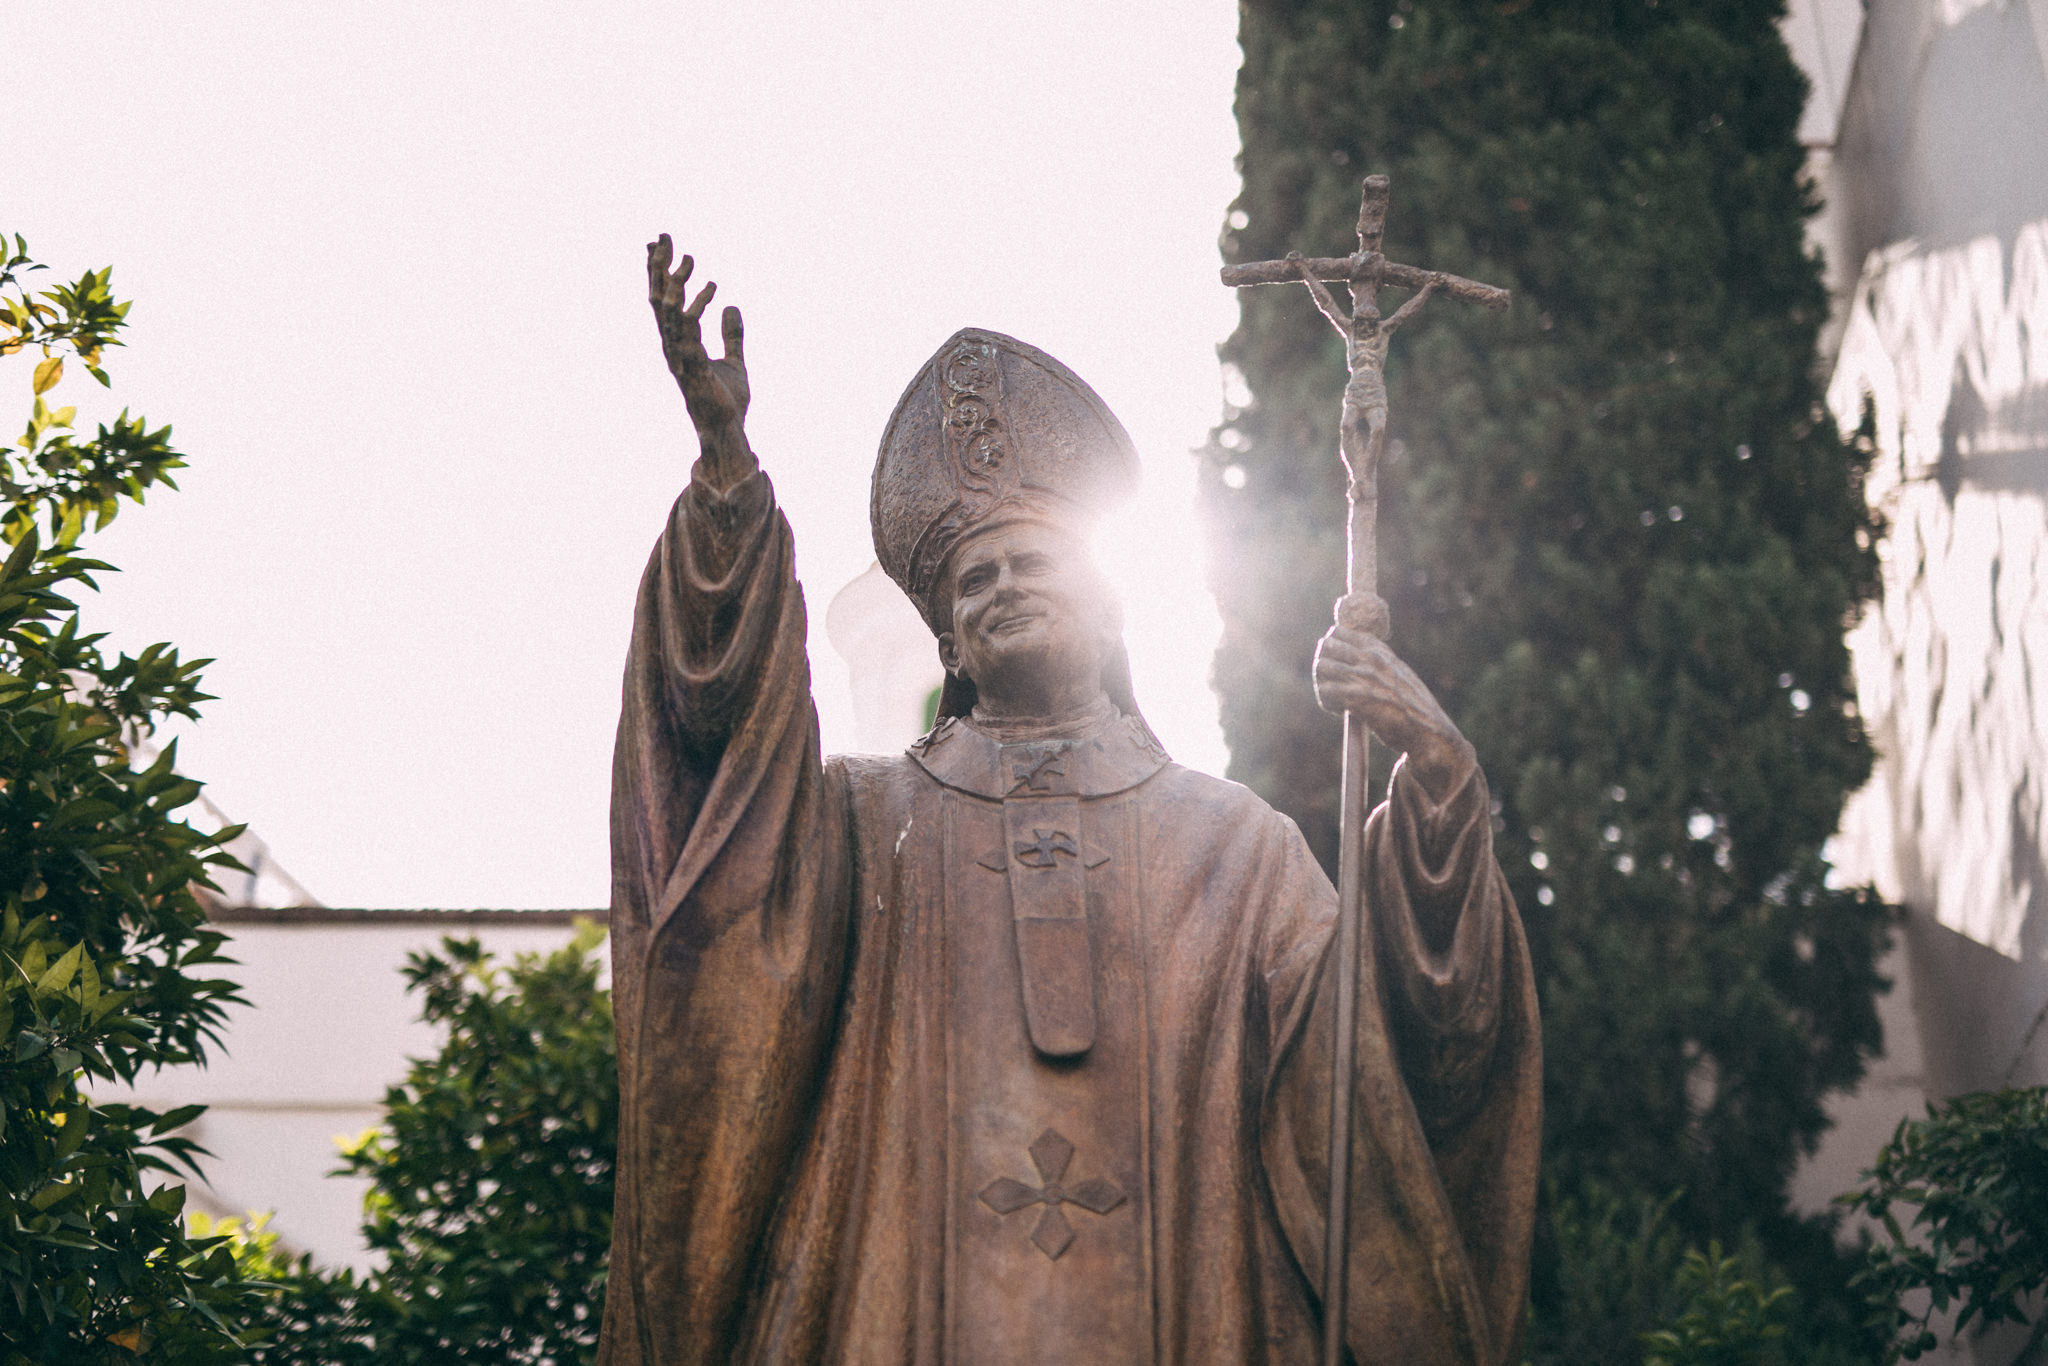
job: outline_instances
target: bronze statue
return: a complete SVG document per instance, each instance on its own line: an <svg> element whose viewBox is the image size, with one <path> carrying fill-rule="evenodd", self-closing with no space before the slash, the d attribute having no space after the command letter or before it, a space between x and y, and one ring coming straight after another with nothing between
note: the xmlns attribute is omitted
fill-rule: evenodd
<svg viewBox="0 0 2048 1366"><path fill-rule="evenodd" d="M1293 826L1244 788L1174 766L1132 697L1116 599L1088 561L1080 529L1134 483L1138 461L1120 424L1088 386L1051 356L991 331L956 333L911 380L883 436L871 505L878 558L931 624L947 675L938 724L903 756L821 757L789 529L743 433L748 393L739 313L723 311L724 358L710 359L698 333L710 286L689 303L666 236L649 247L650 299L702 448L639 589L614 770L612 936L622 1107L616 1220L601 1359L616 1366L692 1363L1308 1363L1319 1359L1336 985L1352 969L1357 986L1345 1340L1358 1363L1516 1362L1536 1183L1541 1069L1533 988L1520 923L1492 854L1488 795L1471 748L1414 674L1367 625L1385 616L1375 597L1348 598L1314 665L1323 705L1353 713L1406 755L1362 833L1363 948L1345 965L1330 951L1338 897Z"/></svg>

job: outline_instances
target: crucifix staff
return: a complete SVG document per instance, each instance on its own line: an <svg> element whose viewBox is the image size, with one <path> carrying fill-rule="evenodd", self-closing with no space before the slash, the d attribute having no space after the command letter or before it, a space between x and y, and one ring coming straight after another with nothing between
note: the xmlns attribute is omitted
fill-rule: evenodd
<svg viewBox="0 0 2048 1366"><path fill-rule="evenodd" d="M1385 442L1387 407L1384 367L1392 334L1438 292L1500 311L1510 306L1509 291L1448 274L1388 261L1380 251L1390 194L1386 175L1365 178L1357 230L1358 249L1348 257L1309 259L1294 251L1284 259L1223 267L1221 281L1231 287L1300 283L1307 286L1318 309L1345 339L1349 377L1342 399L1339 451L1347 473L1346 594L1376 597L1378 470ZM1343 1363L1349 1242L1353 1091L1355 1086L1363 840L1371 736L1359 711L1345 712L1340 811L1335 1029L1329 1123L1329 1190L1323 1272L1323 1363L1333 1366ZM1383 318L1376 303L1379 290L1390 285L1416 291L1390 316ZM1348 284L1352 308L1344 310L1325 282ZM1367 627L1384 636L1388 624L1382 607Z"/></svg>

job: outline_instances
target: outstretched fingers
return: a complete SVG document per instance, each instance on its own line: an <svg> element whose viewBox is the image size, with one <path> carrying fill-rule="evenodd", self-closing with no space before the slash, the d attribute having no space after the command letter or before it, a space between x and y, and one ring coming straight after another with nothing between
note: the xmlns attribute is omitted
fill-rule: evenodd
<svg viewBox="0 0 2048 1366"><path fill-rule="evenodd" d="M673 245L669 235L664 233L648 246L649 300L658 308L674 306L694 268L693 258L686 253L672 273L670 268L673 257Z"/></svg>
<svg viewBox="0 0 2048 1366"><path fill-rule="evenodd" d="M721 330L724 348L724 359L744 369L744 328L740 310L728 305L723 311L721 319Z"/></svg>
<svg viewBox="0 0 2048 1366"><path fill-rule="evenodd" d="M714 485L729 488L754 465L742 428L750 393L742 357L743 335L738 311L728 306L722 313L725 358L714 361L709 357L701 329L703 315L716 294L716 283L705 282L692 298L687 288L695 263L686 254L675 264L672 238L664 233L648 244L649 293L668 367L682 390L686 405L698 432Z"/></svg>
<svg viewBox="0 0 2048 1366"><path fill-rule="evenodd" d="M673 251L672 241L668 234L664 233L647 245L647 266L650 302L659 303L662 299Z"/></svg>

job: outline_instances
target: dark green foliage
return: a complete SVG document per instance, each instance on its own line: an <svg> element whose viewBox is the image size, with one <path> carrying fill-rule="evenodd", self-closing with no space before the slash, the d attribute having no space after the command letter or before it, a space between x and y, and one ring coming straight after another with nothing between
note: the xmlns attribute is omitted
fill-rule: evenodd
<svg viewBox="0 0 2048 1366"><path fill-rule="evenodd" d="M260 1366L346 1366L350 1363L520 1363L541 1366L594 1361L610 1238L618 1105L611 999L598 985L599 928L586 926L570 946L546 956L522 955L508 968L496 968L475 940L445 940L442 954L414 954L405 973L423 1000L423 1018L448 1029L440 1054L414 1063L404 1083L387 1091L384 1123L347 1151L342 1173L371 1178L364 1233L385 1264L365 1278L295 1266L250 1359Z"/></svg>
<svg viewBox="0 0 2048 1366"><path fill-rule="evenodd" d="M2041 1295L2048 1290L2048 1087L1965 1095L1898 1128L1859 1190L1841 1198L1844 1204L1881 1222L1887 1238L1872 1245L1857 1281L1868 1297L1875 1325L1889 1343L1886 1361L1917 1358L1938 1342L1931 1323L1954 1311L1953 1334L2002 1322L2027 1323L2027 1304L2040 1316L2028 1341L2029 1350L2048 1337L2048 1315L2041 1312ZM1914 1291L1927 1292L1920 1312L1909 1312L1905 1296ZM1896 1206L1917 1207L1908 1225L1901 1226Z"/></svg>
<svg viewBox="0 0 2048 1366"><path fill-rule="evenodd" d="M198 1106L161 1115L136 1106L94 1103L84 1086L131 1081L147 1068L200 1062L236 989L212 974L225 961L196 894L212 865L232 863L218 843L177 818L200 788L175 772L174 746L141 771L130 766L130 745L162 715L195 716L203 661L184 661L165 645L111 659L80 626L74 597L105 567L76 549L88 515L100 526L182 462L167 436L125 415L85 443L67 436L75 410L47 406L70 353L105 385L101 353L118 342L128 305L112 299L105 269L37 295L21 283L36 266L19 237L0 241L0 357L17 357L33 403L25 435L0 455L1 533L13 547L0 570L0 1364L227 1360L236 1352L229 1324L250 1292L221 1240L189 1237L182 1222L183 1185L164 1182L175 1166L190 1168L195 1148L173 1132L197 1116Z"/></svg>
<svg viewBox="0 0 2048 1366"><path fill-rule="evenodd" d="M1581 1196L1551 1196L1545 1255L1556 1285L1535 1309L1529 1337L1537 1346L1532 1359L1589 1366L1788 1366L1786 1328L1792 1313L1792 1292L1752 1239L1725 1255L1717 1240L1689 1251L1670 1216L1680 1197L1622 1196L1596 1183ZM1868 1358L1807 1342L1797 1359L1801 1366L1850 1366Z"/></svg>
<svg viewBox="0 0 2048 1366"><path fill-rule="evenodd" d="M1644 1366L1785 1366L1787 1359L1781 1347L1791 1289L1781 1285L1767 1291L1750 1277L1740 1258L1723 1255L1719 1242L1711 1242L1705 1252L1689 1251L1678 1269L1674 1289L1686 1302L1673 1327L1646 1335Z"/></svg>
<svg viewBox="0 0 2048 1366"><path fill-rule="evenodd" d="M1582 1195L1560 1196L1552 1190L1544 1261L1555 1277L1552 1292L1535 1308L1530 1337L1547 1345L1549 1359L1589 1366L1639 1366L1644 1335L1673 1321L1683 1308L1676 1277L1685 1252L1683 1237L1668 1218L1676 1197L1621 1196L1596 1184Z"/></svg>
<svg viewBox="0 0 2048 1366"><path fill-rule="evenodd" d="M1223 249L1232 261L1350 250L1363 173L1392 175L1388 255L1513 288L1516 306L1504 316L1439 299L1396 339L1389 375L1392 440L1382 480L1382 583L1400 648L1474 741L1499 804L1498 849L1532 936L1545 1015L1547 1170L1558 1192L1684 1193L1672 1215L1691 1244L1755 1231L1808 1295L1803 1322L1839 1320L1842 1273L1825 1230L1790 1217L1782 1196L1792 1165L1824 1128L1823 1097L1855 1083L1880 1040L1874 1004L1887 912L1868 894L1830 889L1819 851L1871 757L1854 705L1843 631L1876 586L1875 522L1860 493L1872 443L1842 438L1819 404L1814 345L1827 300L1801 235L1809 206L1794 129L1806 89L1775 28L1774 0L1264 0L1241 11L1243 187ZM1245 291L1241 326L1223 350L1251 393L1205 454L1204 487L1225 636L1216 667L1234 773L1297 819L1326 864L1333 858L1338 725L1314 708L1307 663L1342 581L1342 499L1334 429L1344 372L1340 344L1300 288ZM1538 1307L1559 1277L1539 1254Z"/></svg>

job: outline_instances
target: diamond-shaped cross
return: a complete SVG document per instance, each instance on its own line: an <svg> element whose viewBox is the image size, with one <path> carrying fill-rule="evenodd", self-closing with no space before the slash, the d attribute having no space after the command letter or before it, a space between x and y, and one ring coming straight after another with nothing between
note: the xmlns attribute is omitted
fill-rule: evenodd
<svg viewBox="0 0 2048 1366"><path fill-rule="evenodd" d="M1063 853L1077 858L1080 851L1074 838L1065 831L1049 831L1033 828L1034 841L1016 843L1015 850L1018 860L1028 867L1040 869L1051 868L1057 865L1057 855Z"/></svg>
<svg viewBox="0 0 2048 1366"><path fill-rule="evenodd" d="M1125 1192L1111 1180L1092 1178L1070 1188L1060 1185L1076 1149L1053 1128L1047 1128L1028 1148L1043 1184L1037 1188L1010 1178L998 1178L980 1193L980 1199L999 1214L1007 1215L1035 1203L1047 1206L1034 1228L1030 1239L1047 1258L1057 1261L1076 1236L1060 1207L1068 1203L1102 1216L1120 1206L1127 1199Z"/></svg>

